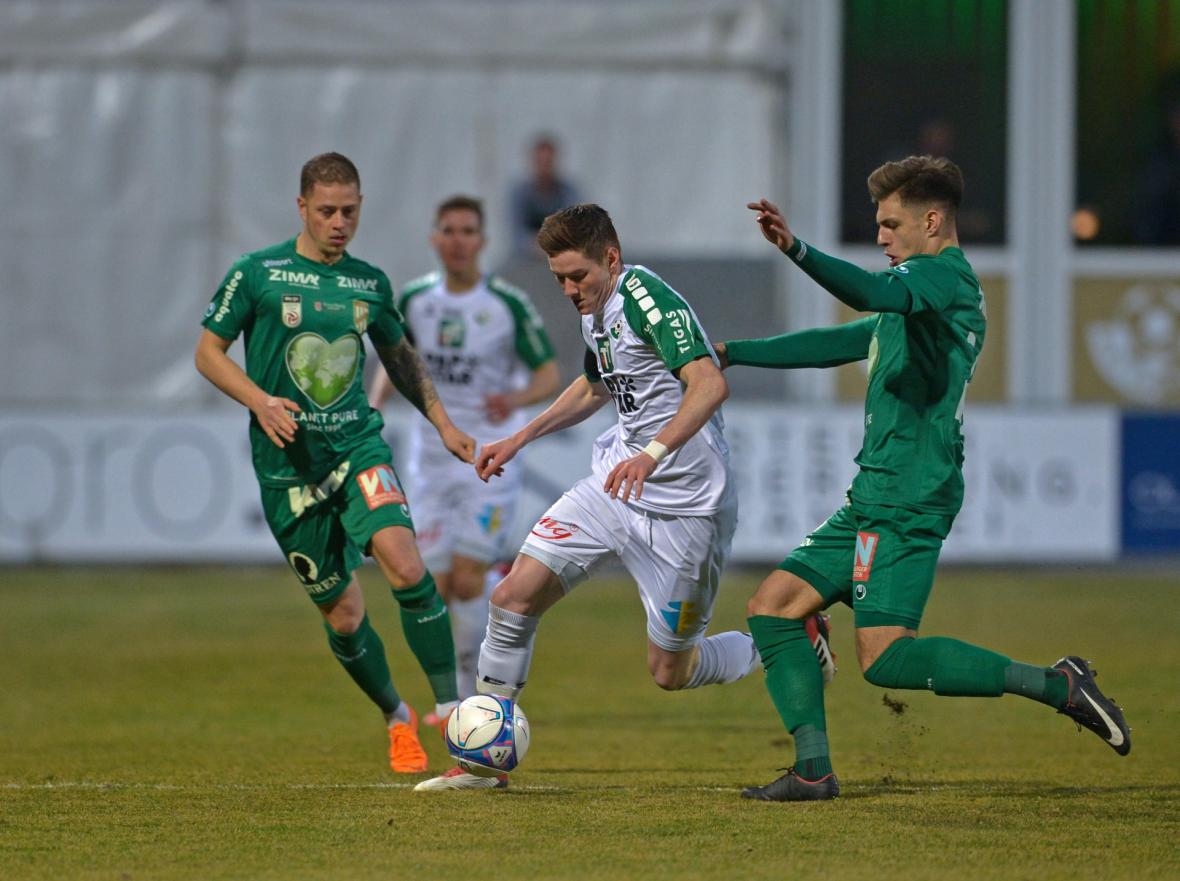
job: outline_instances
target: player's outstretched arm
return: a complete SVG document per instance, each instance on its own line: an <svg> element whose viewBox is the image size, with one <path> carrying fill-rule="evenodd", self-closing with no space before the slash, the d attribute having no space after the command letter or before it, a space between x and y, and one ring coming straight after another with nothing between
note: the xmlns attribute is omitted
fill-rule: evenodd
<svg viewBox="0 0 1180 881"><path fill-rule="evenodd" d="M437 430L446 448L460 460L470 464L474 461L475 441L471 436L457 428L452 422L436 392L425 365L411 344L403 337L391 346L376 346L376 351L392 384L410 403L414 405Z"/></svg>
<svg viewBox="0 0 1180 881"><path fill-rule="evenodd" d="M729 393L727 382L716 364L709 357L701 357L682 366L678 374L685 387L681 404L671 419L663 426L647 449L635 456L618 463L608 477L603 489L614 498L621 498L625 503L634 489L635 498L640 498L644 483L664 456L680 447L703 427L727 398Z"/></svg>
<svg viewBox="0 0 1180 881"><path fill-rule="evenodd" d="M581 422L600 409L610 396L602 382L593 383L584 375L579 375L546 410L536 416L519 431L509 437L484 446L481 450L476 465L477 474L485 481L501 471L504 465L514 457L519 450L536 439Z"/></svg>
<svg viewBox="0 0 1180 881"><path fill-rule="evenodd" d="M780 369L788 369L805 367L824 368L866 359L878 318L874 315L838 326L810 329L766 338L727 341L716 346L723 365L742 365Z"/></svg>
<svg viewBox="0 0 1180 881"><path fill-rule="evenodd" d="M896 277L886 273L871 273L849 262L827 255L804 243L792 233L781 211L766 198L746 204L748 208L756 212L756 219L763 236L773 244L830 293L853 309L863 312L909 312L911 300L905 285Z"/></svg>
<svg viewBox="0 0 1180 881"><path fill-rule="evenodd" d="M222 392L250 409L268 438L280 449L294 440L297 427L291 413L302 411L298 404L286 398L270 395L258 386L227 353L232 341L205 329L199 338L195 354L196 369Z"/></svg>

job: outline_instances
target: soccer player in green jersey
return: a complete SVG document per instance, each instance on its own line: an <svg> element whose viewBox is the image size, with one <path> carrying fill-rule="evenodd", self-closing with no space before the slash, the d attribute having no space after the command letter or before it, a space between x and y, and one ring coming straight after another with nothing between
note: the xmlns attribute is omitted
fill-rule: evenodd
<svg viewBox="0 0 1180 881"><path fill-rule="evenodd" d="M315 156L303 166L297 203L304 228L294 239L241 257L230 269L207 310L196 352L196 367L215 386L250 410L250 441L266 520L286 559L323 616L330 649L356 683L383 712L390 733L390 764L397 773L418 773L427 769L415 711L400 699L391 678L382 641L369 622L355 569L371 554L393 589L407 640L429 680L436 700L435 712L445 718L457 701L451 621L417 549L410 514L387 444L381 439L382 416L368 404L362 383L365 352L362 336L367 333L390 379L436 429L448 451L466 463L474 462L474 440L452 424L420 359L406 339L389 280L379 268L355 258L345 250L357 230L362 200L358 173L352 162L337 152ZM227 355L228 347L241 332L245 334L245 370Z"/></svg>
<svg viewBox="0 0 1180 881"><path fill-rule="evenodd" d="M984 339L986 322L983 292L959 245L955 222L963 187L961 172L949 159L913 156L876 168L867 181L877 209L878 240L890 267L873 274L819 252L796 237L777 207L765 199L751 204L764 236L831 294L858 311L876 313L842 326L802 331L765 339L728 341L717 346L723 364L778 368L827 367L868 359L864 444L856 459L859 468L842 508L818 527L762 582L748 603L749 625L765 669L767 689L796 746L796 764L769 785L744 789L743 797L773 801L831 799L840 793L829 755L821 679L803 621L839 600L854 609L858 662L867 681L885 688L931 690L940 695L977 696L1021 695L1051 706L1102 737L1121 756L1130 751L1130 737L1121 710L1098 690L1086 661L1070 655L1049 668L1017 662L995 652L946 637L918 637L918 628L932 585L938 554L963 501L963 402Z"/></svg>

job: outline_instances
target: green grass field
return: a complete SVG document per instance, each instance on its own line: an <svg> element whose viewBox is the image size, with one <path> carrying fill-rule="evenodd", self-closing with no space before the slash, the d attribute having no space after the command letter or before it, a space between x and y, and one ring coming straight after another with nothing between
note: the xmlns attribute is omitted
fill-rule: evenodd
<svg viewBox="0 0 1180 881"><path fill-rule="evenodd" d="M1165 572L949 570L937 585L923 631L957 636L1029 661L1050 663L1066 652L1095 659L1101 685L1121 702L1134 729L1134 751L1125 759L1047 708L1021 699L974 700L874 689L856 673L848 610L836 609L834 642L843 668L828 693L829 729L843 796L815 806L741 801L739 787L771 780L793 755L758 675L731 686L667 695L652 685L645 669L645 629L634 589L617 579L588 583L552 611L542 625L530 684L521 701L534 727L532 750L506 792L416 794L386 768L381 718L330 657L316 615L287 570L244 568L91 569L0 569L0 879L340 878L540 878L1009 879L1180 878L1180 577ZM422 708L430 704L426 683L403 644L394 605L373 569L365 570L369 604L404 697ZM730 575L714 628L742 627L744 602L760 574ZM441 740L426 738L435 769L448 767Z"/></svg>

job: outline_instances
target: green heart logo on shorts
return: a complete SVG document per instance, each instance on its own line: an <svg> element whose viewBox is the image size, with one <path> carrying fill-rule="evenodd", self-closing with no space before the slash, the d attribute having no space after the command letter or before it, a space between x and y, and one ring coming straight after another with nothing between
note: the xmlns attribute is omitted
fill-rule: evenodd
<svg viewBox="0 0 1180 881"><path fill-rule="evenodd" d="M357 336L348 334L330 343L316 333L303 333L293 339L287 347L285 359L288 372L295 383L312 402L322 409L327 409L342 398L355 380L359 363L359 346Z"/></svg>

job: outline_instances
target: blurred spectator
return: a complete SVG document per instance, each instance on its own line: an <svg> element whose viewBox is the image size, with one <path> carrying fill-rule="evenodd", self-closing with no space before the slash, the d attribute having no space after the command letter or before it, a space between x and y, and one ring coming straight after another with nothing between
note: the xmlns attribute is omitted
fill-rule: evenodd
<svg viewBox="0 0 1180 881"><path fill-rule="evenodd" d="M1159 143L1139 176L1135 192L1135 203L1132 211L1135 239L1141 244L1166 245L1180 244L1180 94L1173 94L1165 104L1164 122Z"/></svg>
<svg viewBox="0 0 1180 881"><path fill-rule="evenodd" d="M511 200L512 214L513 245L516 256L536 257L542 254L536 243L536 235L542 223L547 216L565 207L578 203L581 197L576 187L558 174L558 145L555 138L547 134L540 134L534 139L530 152L531 173L529 177L520 181L513 187Z"/></svg>

